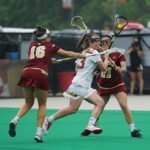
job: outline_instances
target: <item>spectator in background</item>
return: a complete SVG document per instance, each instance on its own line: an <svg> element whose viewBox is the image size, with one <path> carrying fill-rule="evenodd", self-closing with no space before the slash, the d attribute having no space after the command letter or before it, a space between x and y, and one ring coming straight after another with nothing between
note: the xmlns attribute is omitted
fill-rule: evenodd
<svg viewBox="0 0 150 150"><path fill-rule="evenodd" d="M105 33L102 34L109 34L110 30L110 28L108 24L105 24L103 28L103 32Z"/></svg>
<svg viewBox="0 0 150 150"><path fill-rule="evenodd" d="M8 83L6 77L6 72L4 70L0 72L0 97L9 97L10 96L8 87Z"/></svg>
<svg viewBox="0 0 150 150"><path fill-rule="evenodd" d="M143 93L143 88L144 84L143 77L143 69L142 62L143 50L138 37L134 37L131 45L128 49L128 54L130 54L130 94L134 94L135 87L136 81L137 78L139 89L139 94L142 95Z"/></svg>

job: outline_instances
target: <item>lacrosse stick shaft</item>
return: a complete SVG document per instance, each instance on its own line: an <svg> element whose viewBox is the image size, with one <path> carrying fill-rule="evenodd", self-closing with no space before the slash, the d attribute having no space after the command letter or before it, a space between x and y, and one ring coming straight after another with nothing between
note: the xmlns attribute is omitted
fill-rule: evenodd
<svg viewBox="0 0 150 150"><path fill-rule="evenodd" d="M104 51L94 54L90 54L86 53L88 54L84 57L95 56L96 55L109 54L116 52L120 52L122 54L126 53L125 52L125 50L124 49L120 49L115 47L114 48L108 49Z"/></svg>
<svg viewBox="0 0 150 150"><path fill-rule="evenodd" d="M71 60L76 59L74 58L65 58L61 59L58 59L56 60L57 62L58 63Z"/></svg>
<svg viewBox="0 0 150 150"><path fill-rule="evenodd" d="M115 69L117 66L113 60L109 57L108 56L109 61L114 65Z"/></svg>

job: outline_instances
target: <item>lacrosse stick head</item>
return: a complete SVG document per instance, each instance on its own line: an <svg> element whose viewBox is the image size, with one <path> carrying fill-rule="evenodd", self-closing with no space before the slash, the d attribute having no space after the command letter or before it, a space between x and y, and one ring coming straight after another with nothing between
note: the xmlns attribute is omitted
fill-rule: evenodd
<svg viewBox="0 0 150 150"><path fill-rule="evenodd" d="M116 17L115 23L115 27L114 34L115 36L119 34L124 28L128 23L128 22L126 18L122 16L117 16L119 17Z"/></svg>
<svg viewBox="0 0 150 150"><path fill-rule="evenodd" d="M71 25L74 26L78 27L80 30L85 30L86 32L87 28L87 27L84 22L82 17L80 16L74 16L71 21Z"/></svg>

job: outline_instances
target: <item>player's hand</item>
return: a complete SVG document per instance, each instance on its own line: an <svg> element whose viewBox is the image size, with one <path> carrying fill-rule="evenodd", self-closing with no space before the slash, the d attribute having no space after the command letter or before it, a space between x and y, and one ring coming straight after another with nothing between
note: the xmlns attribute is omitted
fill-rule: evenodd
<svg viewBox="0 0 150 150"><path fill-rule="evenodd" d="M51 60L53 64L57 64L58 62L56 58L52 58Z"/></svg>
<svg viewBox="0 0 150 150"><path fill-rule="evenodd" d="M100 75L100 71L97 70L93 72L93 74L97 79Z"/></svg>
<svg viewBox="0 0 150 150"><path fill-rule="evenodd" d="M88 53L82 53L83 57L88 57L92 55Z"/></svg>
<svg viewBox="0 0 150 150"><path fill-rule="evenodd" d="M115 69L117 71L120 73L122 73L121 68L122 67L116 66Z"/></svg>
<svg viewBox="0 0 150 150"><path fill-rule="evenodd" d="M109 54L107 52L105 55L104 53L104 58L108 58L107 59L109 58Z"/></svg>

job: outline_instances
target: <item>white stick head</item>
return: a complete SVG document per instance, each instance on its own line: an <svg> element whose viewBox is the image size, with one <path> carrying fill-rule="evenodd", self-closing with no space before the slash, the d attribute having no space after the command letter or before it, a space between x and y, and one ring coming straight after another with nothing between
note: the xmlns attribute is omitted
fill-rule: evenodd
<svg viewBox="0 0 150 150"><path fill-rule="evenodd" d="M74 26L78 27L80 30L87 30L87 26L85 24L82 17L80 16L74 16L71 21L71 25Z"/></svg>

